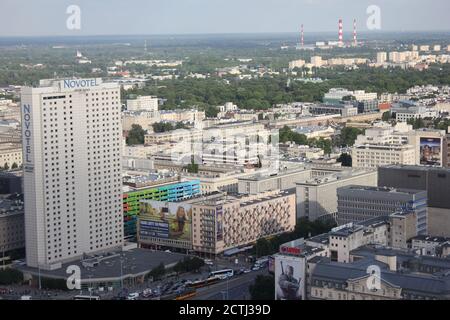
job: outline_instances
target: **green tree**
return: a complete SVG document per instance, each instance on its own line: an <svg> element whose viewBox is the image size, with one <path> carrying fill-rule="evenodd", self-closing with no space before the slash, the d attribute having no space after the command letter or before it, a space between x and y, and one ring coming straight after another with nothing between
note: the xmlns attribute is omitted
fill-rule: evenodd
<svg viewBox="0 0 450 320"><path fill-rule="evenodd" d="M387 111L383 113L382 117L382 121L383 121L387 122L391 120L392 116L392 115L391 111Z"/></svg>
<svg viewBox="0 0 450 320"><path fill-rule="evenodd" d="M11 167L12 170L13 168L13 170L18 168L18 164L15 162L14 162Z"/></svg>
<svg viewBox="0 0 450 320"><path fill-rule="evenodd" d="M249 288L249 292L252 300L274 300L275 294L275 281L274 276L270 275L258 275L255 280L253 284Z"/></svg>
<svg viewBox="0 0 450 320"><path fill-rule="evenodd" d="M42 279L41 277L41 285L43 289L50 290L68 290L66 280L62 279L56 279L43 277Z"/></svg>
<svg viewBox="0 0 450 320"><path fill-rule="evenodd" d="M153 127L153 131L156 133L168 132L169 131L175 130L175 128L171 123L165 122L157 122L159 123L155 123L151 126Z"/></svg>
<svg viewBox="0 0 450 320"><path fill-rule="evenodd" d="M166 271L165 267L163 263L160 263L157 267L153 268L149 273L148 276L153 277L154 280L158 280L162 278L165 275Z"/></svg>
<svg viewBox="0 0 450 320"><path fill-rule="evenodd" d="M356 140L358 135L363 134L363 130L356 128L348 127L344 127L341 131L340 141L340 145L343 146L353 146Z"/></svg>
<svg viewBox="0 0 450 320"><path fill-rule="evenodd" d="M191 162L190 164L186 166L187 170L189 173L198 174L199 170L199 166L196 162L195 164L194 156L191 156Z"/></svg>
<svg viewBox="0 0 450 320"><path fill-rule="evenodd" d="M418 129L427 127L426 126L424 120L425 119L420 118L414 119L416 118L412 118L407 121L408 124L413 126L413 129Z"/></svg>
<svg viewBox="0 0 450 320"><path fill-rule="evenodd" d="M4 170L9 170L9 167L8 163L5 163L4 168L3 166Z"/></svg>
<svg viewBox="0 0 450 320"><path fill-rule="evenodd" d="M131 130L129 131L127 139L126 138L127 145L133 145L144 144L146 131L139 125L135 124L133 124Z"/></svg>
<svg viewBox="0 0 450 320"><path fill-rule="evenodd" d="M219 112L218 108L216 107L211 106L207 106L205 109L205 116L208 118L216 118Z"/></svg>
<svg viewBox="0 0 450 320"><path fill-rule="evenodd" d="M15 269L7 268L4 270L0 270L0 285L5 285L20 284L23 280L23 275L21 271Z"/></svg>
<svg viewBox="0 0 450 320"><path fill-rule="evenodd" d="M271 244L266 238L262 238L257 240L255 247L257 257L259 257L269 255L273 253L273 249Z"/></svg>
<svg viewBox="0 0 450 320"><path fill-rule="evenodd" d="M340 155L340 156L337 160L337 162L339 162L345 167L352 167L352 159L351 155L347 154L348 153L344 153Z"/></svg>
<svg viewBox="0 0 450 320"><path fill-rule="evenodd" d="M174 271L178 273L189 272L197 272L205 265L204 260L197 257L187 257L181 261L178 262L174 267Z"/></svg>

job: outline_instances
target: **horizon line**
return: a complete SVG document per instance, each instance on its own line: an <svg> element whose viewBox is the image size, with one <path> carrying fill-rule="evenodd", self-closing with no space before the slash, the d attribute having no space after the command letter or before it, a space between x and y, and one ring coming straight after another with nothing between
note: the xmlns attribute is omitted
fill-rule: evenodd
<svg viewBox="0 0 450 320"><path fill-rule="evenodd" d="M207 36L218 35L262 35L293 34L297 34L301 31L276 31L272 32L268 31L262 31L260 32L229 32L183 33L163 33L131 34L65 34L43 35L0 35L0 39L23 38L58 38L67 37L71 38L82 37L130 37L161 36L202 36L209 35ZM435 33L450 33L450 29L446 30L442 29L443 30L373 30L363 30L359 31L359 35L370 34L370 33L377 34L402 33L404 34L413 33L422 33L426 34ZM304 34L333 34L338 32L332 31L309 31ZM343 32L350 34L354 31L349 30Z"/></svg>

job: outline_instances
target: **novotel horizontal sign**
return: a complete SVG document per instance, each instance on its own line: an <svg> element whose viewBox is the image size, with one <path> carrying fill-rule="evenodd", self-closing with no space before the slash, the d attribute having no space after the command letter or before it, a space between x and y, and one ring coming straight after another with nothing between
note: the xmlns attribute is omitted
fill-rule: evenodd
<svg viewBox="0 0 450 320"><path fill-rule="evenodd" d="M61 80L60 85L61 89L85 89L98 86L102 82L101 78L95 78L93 79L71 79Z"/></svg>

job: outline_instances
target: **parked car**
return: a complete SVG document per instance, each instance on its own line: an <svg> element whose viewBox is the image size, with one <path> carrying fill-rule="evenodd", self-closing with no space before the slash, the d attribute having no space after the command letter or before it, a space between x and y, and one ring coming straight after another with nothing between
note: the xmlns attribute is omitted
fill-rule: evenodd
<svg viewBox="0 0 450 320"><path fill-rule="evenodd" d="M214 262L213 261L209 259L205 259L204 261L205 265L212 266L214 265Z"/></svg>
<svg viewBox="0 0 450 320"><path fill-rule="evenodd" d="M137 300L135 299L139 298L139 293L135 292L136 293L130 293L127 298L127 300Z"/></svg>

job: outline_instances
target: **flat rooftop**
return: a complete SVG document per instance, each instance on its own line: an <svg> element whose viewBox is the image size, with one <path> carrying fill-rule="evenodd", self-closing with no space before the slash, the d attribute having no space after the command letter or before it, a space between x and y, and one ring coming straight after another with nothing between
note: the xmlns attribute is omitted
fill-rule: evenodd
<svg viewBox="0 0 450 320"><path fill-rule="evenodd" d="M423 190L410 189L402 188L379 187L355 185L348 185L350 186L345 186L338 189L338 190L349 191L362 191L373 192L390 194L395 193L401 193L411 195L424 192Z"/></svg>
<svg viewBox="0 0 450 320"><path fill-rule="evenodd" d="M41 269L40 273L42 277L65 279L68 277L66 270L68 266L77 265L81 271L81 281L97 282L104 281L119 281L122 277L123 279L148 273L154 268L163 263L167 268L171 267L186 257L186 255L177 253L171 253L138 248L125 251L119 251L97 257L100 261L96 267L84 267L81 260L63 264L61 269L50 271ZM25 273L30 273L34 275L39 275L39 269L20 265L15 267ZM121 259L122 261L122 269L121 266Z"/></svg>

